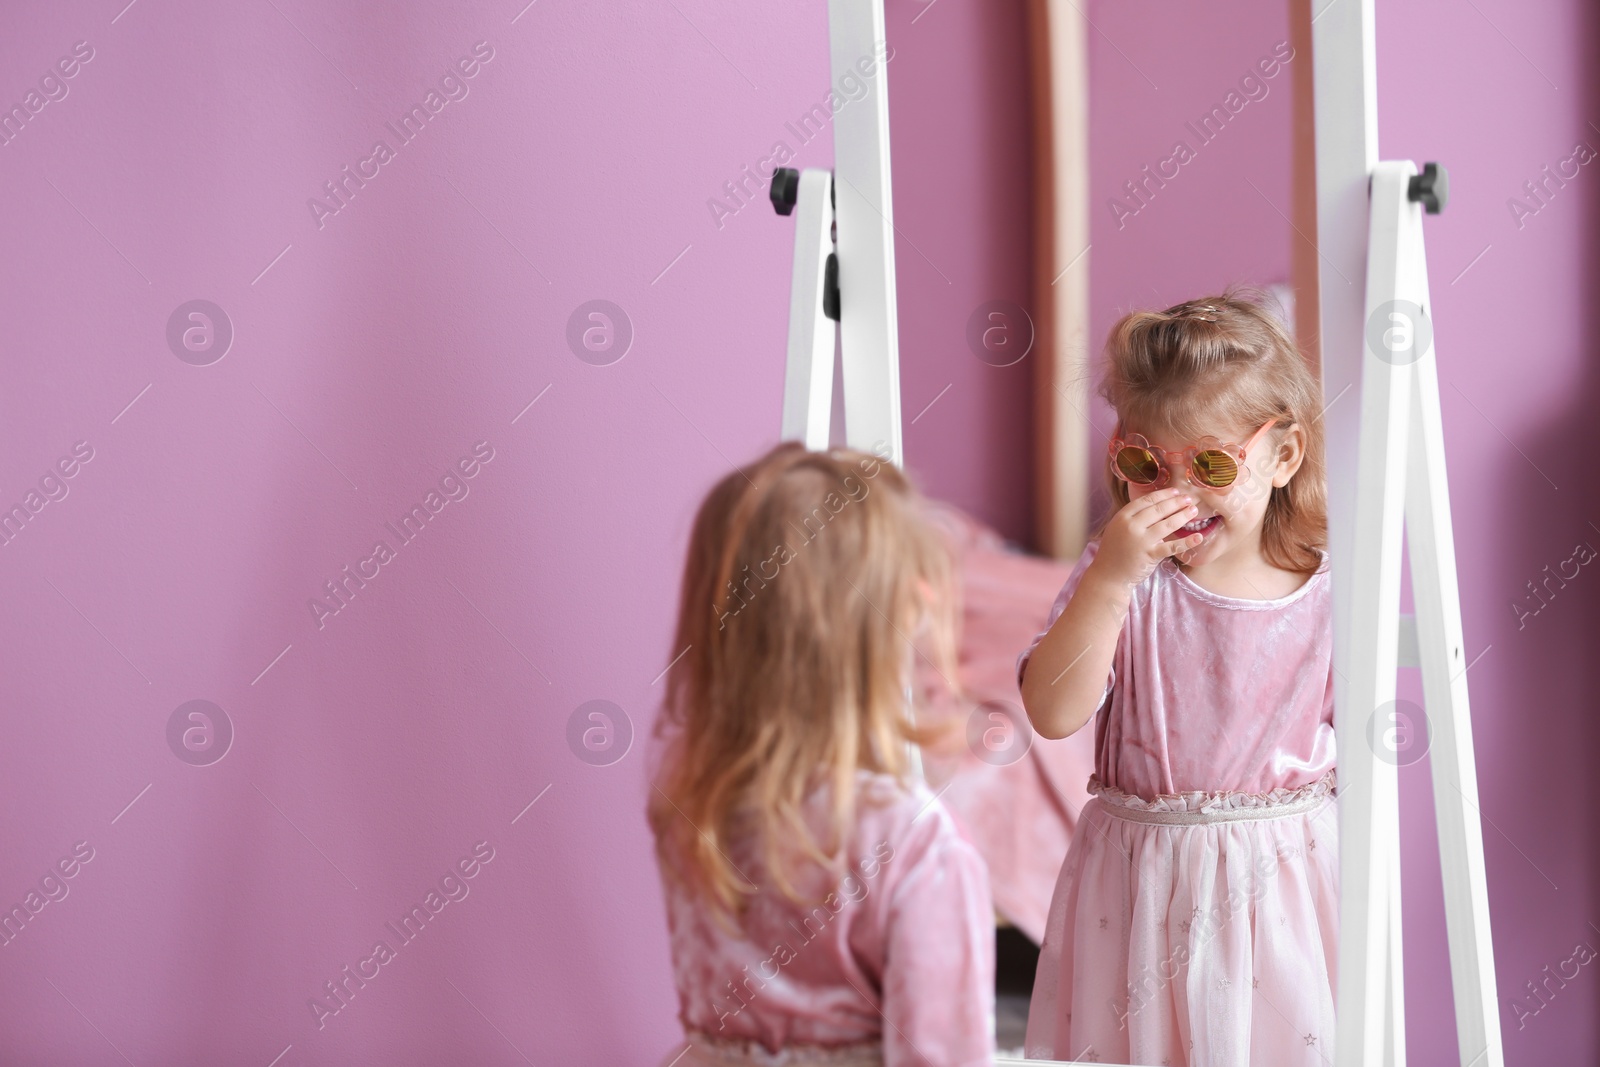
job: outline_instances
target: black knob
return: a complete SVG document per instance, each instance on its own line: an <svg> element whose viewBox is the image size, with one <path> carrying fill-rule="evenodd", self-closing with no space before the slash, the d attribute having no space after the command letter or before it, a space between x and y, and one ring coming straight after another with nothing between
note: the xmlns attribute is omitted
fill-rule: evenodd
<svg viewBox="0 0 1600 1067"><path fill-rule="evenodd" d="M771 182L769 194L772 203L778 214L786 216L790 215L797 201L800 172L794 168L779 168L774 172Z"/></svg>
<svg viewBox="0 0 1600 1067"><path fill-rule="evenodd" d="M836 253L829 253L825 265L822 299L823 309L825 316L835 321L841 321L841 306L838 273L838 261Z"/></svg>
<svg viewBox="0 0 1600 1067"><path fill-rule="evenodd" d="M1447 203L1449 194L1449 183L1447 171L1435 162L1426 162L1421 174L1411 176L1408 186L1408 199L1413 202L1421 201L1427 214L1438 214Z"/></svg>

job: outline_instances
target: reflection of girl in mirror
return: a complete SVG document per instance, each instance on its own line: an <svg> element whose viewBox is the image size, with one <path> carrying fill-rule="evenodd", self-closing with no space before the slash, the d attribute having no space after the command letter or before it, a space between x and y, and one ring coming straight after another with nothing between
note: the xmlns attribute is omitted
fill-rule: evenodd
<svg viewBox="0 0 1600 1067"><path fill-rule="evenodd" d="M1048 627L1018 659L1025 707L1039 734L1060 739L1096 719L1096 772L1053 897L1030 1012L1026 1045L1029 1056L1145 1064L1330 1064L1333 1056L1338 880L1331 658L1331 590L1328 578L1320 389L1293 342L1259 299L1234 290L1159 312L1131 312L1111 330L1104 395L1119 417L1107 460L1115 509L1091 540L1054 604Z"/></svg>
<svg viewBox="0 0 1600 1067"><path fill-rule="evenodd" d="M818 453L788 443L717 483L699 510L691 536L674 648L686 650L670 669L659 734L665 742L649 810L666 899L680 1014L689 1048L667 1056L678 1067L714 1064L987 1064L992 1053L994 918L985 864L932 793L906 775L908 742L929 740L908 720L906 698L915 639L924 636L941 674L954 678L952 564L937 533L921 516L922 500L892 463L849 449Z"/></svg>

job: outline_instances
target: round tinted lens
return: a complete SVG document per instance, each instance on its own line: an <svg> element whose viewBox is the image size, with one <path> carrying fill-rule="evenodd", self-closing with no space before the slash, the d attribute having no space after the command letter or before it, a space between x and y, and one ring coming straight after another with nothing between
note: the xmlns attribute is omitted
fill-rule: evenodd
<svg viewBox="0 0 1600 1067"><path fill-rule="evenodd" d="M1117 469L1128 481L1138 484L1152 484L1159 475L1159 466L1154 456L1148 449L1132 446L1125 446L1118 451L1116 458Z"/></svg>
<svg viewBox="0 0 1600 1067"><path fill-rule="evenodd" d="M1236 460L1225 452L1217 449L1207 449L1197 454L1192 464L1196 480L1209 487L1218 488L1232 484L1238 473L1238 466Z"/></svg>

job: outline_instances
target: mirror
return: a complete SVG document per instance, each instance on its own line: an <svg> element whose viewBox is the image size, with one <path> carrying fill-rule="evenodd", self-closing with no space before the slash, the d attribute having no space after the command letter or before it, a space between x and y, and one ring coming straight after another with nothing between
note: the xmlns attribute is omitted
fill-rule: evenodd
<svg viewBox="0 0 1600 1067"><path fill-rule="evenodd" d="M1337 876L1337 820L1309 814L1278 847L1254 852L1271 871L1235 872L1237 894L1198 899L1190 885L1166 882L1135 899L1108 883L1136 852L1201 831L1084 817L1090 774L1122 766L1127 789L1266 791L1307 787L1293 803L1329 812L1310 785L1331 764L1332 731L1327 638L1311 656L1323 681L1284 751L1258 751L1214 781L1199 775L1211 753L1180 754L1180 743L1207 744L1202 733L1142 734L1107 721L1110 708L1064 740L1033 735L1013 673L1002 670L1039 630L1096 522L1111 510L1103 450L1116 428L1116 414L1098 394L1107 333L1127 310L1160 309L1243 282L1261 287L1316 376L1317 253L1306 235L1315 233L1309 16L1292 5L1222 12L1143 3L1098 6L1089 23L1073 5L1035 3L1015 25L994 14L981 29L1029 60L1030 126L1019 131L999 115L951 132L987 181L1010 181L1030 155L1031 284L993 268L958 311L947 312L938 329L979 340L954 356L977 361L931 372L903 358L907 464L935 493L965 505L951 523L966 580L964 654L971 688L966 749L927 757L927 776L988 861L998 919L997 1048L1022 1055L1030 1006L1059 1018L1034 1022L1032 1056L1128 1063L1229 1062L1226 1044L1170 1042L1190 1025L1182 985L1202 969L1220 1007L1246 994L1244 1034L1286 1059L1332 1048L1332 990L1319 958L1337 947L1337 908L1324 883ZM922 258L968 233L967 215L998 214L1002 246L1022 205L986 200L979 180L935 171L895 201L901 307L937 308L953 286ZM917 131L950 111L945 91L918 80L916 51L901 46L889 89L897 162L918 151ZM1015 472L1019 455L1033 466L1034 515L1028 527L961 483L967 469L987 463L1000 480ZM1105 904L1071 922L1053 902L1066 853L1087 833L1097 847L1090 862ZM1327 574L1308 591L1228 589L1203 606L1218 619L1245 612L1231 600L1302 600L1275 613L1313 630L1328 608ZM1298 945L1252 970L1217 962L1243 951L1257 907ZM1227 853L1273 832L1241 821L1211 830L1214 848L1185 845L1181 861L1212 872ZM1049 961L1052 918L1092 970L1121 976L1090 992ZM1005 458L958 453L938 437L955 425L969 438L1004 442ZM1031 407L1032 435L1016 435L1005 405ZM974 204L974 212L935 215L923 201ZM1006 552L992 537L997 527L1035 553ZM1280 891L1279 867L1305 874ZM905 327L904 351L923 327L915 320ZM1130 775L1145 751L1167 753ZM930 10L918 26L959 15ZM1038 341L1019 358L1023 335Z"/></svg>

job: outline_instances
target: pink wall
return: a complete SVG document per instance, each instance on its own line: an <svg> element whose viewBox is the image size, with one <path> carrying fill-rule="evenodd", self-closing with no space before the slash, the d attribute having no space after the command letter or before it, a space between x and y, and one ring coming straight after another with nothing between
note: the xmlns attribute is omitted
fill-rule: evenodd
<svg viewBox="0 0 1600 1067"><path fill-rule="evenodd" d="M1523 186L1562 164L1583 141L1589 159L1600 146L1595 14L1592 5L1565 2L1530 8L1496 1L1467 16L1452 5L1413 2L1382 14L1378 25L1380 154L1387 158L1437 159L1451 169L1454 200L1428 227L1429 257L1468 655L1480 656L1470 673L1502 1019L1509 1063L1593 1062L1600 1054L1600 979L1594 965L1566 966L1579 942L1600 951L1600 917L1592 762L1597 746L1594 651L1599 624L1591 568L1570 560L1580 543L1600 551L1600 481L1591 462L1562 458L1568 442L1590 435L1599 394L1592 309L1596 284L1597 164L1569 165L1564 187L1552 181L1543 207ZM1402 802L1413 806L1406 824L1407 899L1420 901L1407 915L1409 1047L1414 1062L1444 1062L1454 1055L1453 1017L1443 981L1445 955L1429 779L1418 764L1402 774ZM1551 981L1542 1003L1530 995L1527 983L1546 981L1545 967L1570 977ZM1539 209L1518 226L1513 198ZM1549 581L1543 607L1527 583ZM1420 686L1413 680L1408 697L1421 702Z"/></svg>
<svg viewBox="0 0 1600 1067"><path fill-rule="evenodd" d="M776 438L793 227L757 198L731 215L708 204L786 141L798 165L829 166L830 139L803 144L786 128L829 93L825 11L700 3L405 5L177 4L37 5L0 16L0 101L35 106L0 150L7 402L0 423L0 501L32 510L0 548L0 589L7 599L5 741L0 750L0 905L39 908L0 948L0 1058L10 1062L260 1063L647 1062L677 1033L663 918L644 821L643 739L659 698L681 553L693 506L711 481ZM1028 139L1020 15L951 0L932 9L890 0L906 420L952 386L906 433L916 475L1017 538L1028 536L1027 370L983 365L960 340L973 307L1028 296ZM568 744L569 719L591 699L619 704L640 736L614 766L586 766ZM621 306L635 334L624 358L580 360L567 343L569 316L595 298ZM460 862L474 877L446 882L427 930L409 944L387 929ZM218 705L234 736L188 734L201 751L179 759L191 700ZM234 336L226 349L187 318L194 299L220 306ZM409 143L389 129L414 102L437 109ZM417 504L438 510L410 543L389 529ZM341 978L355 994L321 1018L308 1004ZM25 97L80 40L87 60Z"/></svg>
<svg viewBox="0 0 1600 1067"><path fill-rule="evenodd" d="M886 6L890 42L897 49L891 69L891 106L903 412L908 469L932 492L967 509L1016 542L1034 544L1032 358L1002 367L978 359L967 343L968 321L988 301L1006 301L1026 308L1032 305L1032 124L1023 5L941 0L929 9L914 0L889 0Z"/></svg>
<svg viewBox="0 0 1600 1067"><path fill-rule="evenodd" d="M1163 308L1238 281L1264 285L1289 280L1292 226L1290 153L1292 68L1311 59L1289 47L1288 7L1235 0L1227 5L1184 6L1143 1L1096 5L1089 14L1100 31L1090 30L1091 306L1090 343L1097 372L1106 335L1118 316L1136 308ZM1110 409L1096 398L1091 410L1099 441L1110 437L1116 420ZM1200 125L1213 107L1240 109L1221 129Z"/></svg>
<svg viewBox="0 0 1600 1067"><path fill-rule="evenodd" d="M0 906L16 904L81 840L94 855L0 952L0 1059L14 1063L415 1063L647 1063L676 1032L664 924L643 817L642 740L614 767L587 766L568 749L567 719L586 700L616 701L642 735L652 718L690 508L711 481L775 437L793 228L762 203L716 228L705 203L828 89L826 25L819 9L659 3L404 5L144 3L34 6L0 15L0 101L21 98L80 39L94 55L0 152L6 374L0 433L0 498L9 509L81 439L94 455L0 552L5 621L5 744L0 749ZM625 358L605 367L579 361L564 339L570 313L596 297L624 307L637 335ZM220 763L189 766L168 747L168 718L194 698L219 704L236 735ZM168 316L200 297L224 309L235 335L221 361L194 367L168 348ZM494 852L413 944L386 928L484 840ZM408 145L385 128L482 40L494 51L421 131ZM343 208L319 226L306 202L383 138L395 152ZM307 1002L382 939L396 952L322 1028ZM383 539L395 554L320 627L307 603ZM411 544L388 531L482 441L494 457L436 497L442 508Z"/></svg>

